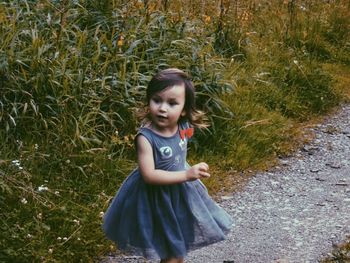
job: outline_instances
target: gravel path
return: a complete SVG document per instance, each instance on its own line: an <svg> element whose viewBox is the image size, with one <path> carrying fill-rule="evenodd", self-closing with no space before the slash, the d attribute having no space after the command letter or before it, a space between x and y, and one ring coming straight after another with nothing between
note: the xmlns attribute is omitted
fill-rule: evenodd
<svg viewBox="0 0 350 263"><path fill-rule="evenodd" d="M350 105L343 105L339 112L321 124L311 129L315 134L315 139L295 153L293 157L281 159L280 166L271 171L257 174L247 184L242 191L230 196L224 196L219 204L230 213L235 221L235 225L227 240L202 249L191 252L186 259L186 263L203 263L228 262L242 263L275 262L286 263L299 262L318 262L332 251L332 245L345 239L350 233ZM146 262L140 259L129 257L109 257L102 262Z"/></svg>

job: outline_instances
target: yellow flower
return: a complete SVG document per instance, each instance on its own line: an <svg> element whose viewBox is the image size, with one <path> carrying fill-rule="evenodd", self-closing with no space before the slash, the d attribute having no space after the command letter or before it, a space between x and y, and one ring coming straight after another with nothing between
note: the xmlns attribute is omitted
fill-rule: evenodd
<svg viewBox="0 0 350 263"><path fill-rule="evenodd" d="M204 21L206 24L210 23L211 19L211 17L207 15L203 15Z"/></svg>
<svg viewBox="0 0 350 263"><path fill-rule="evenodd" d="M124 38L121 34L118 38L117 42L117 46L120 47L124 46L123 45L123 42Z"/></svg>
<svg viewBox="0 0 350 263"><path fill-rule="evenodd" d="M144 7L144 5L142 1L140 0L138 0L135 5L136 7L136 8L140 9Z"/></svg>

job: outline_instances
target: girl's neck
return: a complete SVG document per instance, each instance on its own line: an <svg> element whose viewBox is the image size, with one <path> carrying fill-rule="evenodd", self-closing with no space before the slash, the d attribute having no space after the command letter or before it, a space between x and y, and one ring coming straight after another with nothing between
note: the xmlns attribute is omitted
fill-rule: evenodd
<svg viewBox="0 0 350 263"><path fill-rule="evenodd" d="M178 130L178 125L177 125L174 127L168 127L160 128L156 126L151 122L149 122L144 126L150 129L154 132L164 137L170 137L176 134Z"/></svg>

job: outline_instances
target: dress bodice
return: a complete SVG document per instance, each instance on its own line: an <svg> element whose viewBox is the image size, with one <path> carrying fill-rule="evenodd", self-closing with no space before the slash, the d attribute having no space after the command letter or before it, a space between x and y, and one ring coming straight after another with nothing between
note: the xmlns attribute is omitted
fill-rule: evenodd
<svg viewBox="0 0 350 263"><path fill-rule="evenodd" d="M180 171L186 169L186 162L187 150L188 136L181 136L181 131L190 128L187 122L179 124L177 132L173 135L169 137L165 137L156 133L152 130L145 127L141 127L137 135L142 135L148 140L151 145L153 150L153 154L155 165L155 169L159 169L169 171Z"/></svg>

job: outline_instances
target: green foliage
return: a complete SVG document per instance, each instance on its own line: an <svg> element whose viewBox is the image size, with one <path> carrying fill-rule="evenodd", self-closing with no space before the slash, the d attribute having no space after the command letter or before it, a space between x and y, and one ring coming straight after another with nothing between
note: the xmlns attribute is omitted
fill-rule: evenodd
<svg viewBox="0 0 350 263"><path fill-rule="evenodd" d="M66 155L65 151L52 150L49 145L28 145L22 142L18 142L18 149L6 149L6 146L1 148L7 152L13 152L17 157L20 152L20 158L15 160L10 156L2 156L5 158L0 165L1 177L0 182L1 202L1 217L4 224L0 224L3 233L0 243L1 251L0 260L6 262L24 262L30 260L42 260L52 262L67 261L69 257L82 262L91 261L98 254L105 252L108 245L101 231L102 214L107 207L110 200L108 193L116 192L117 188L130 170L134 166L134 162L116 157L111 149L93 149L73 155Z"/></svg>
<svg viewBox="0 0 350 263"><path fill-rule="evenodd" d="M124 1L120 0L88 1L0 1L0 124L2 128L0 132L0 195L1 217L0 261L18 262L33 261L55 262L70 261L91 261L110 250L110 242L106 241L100 229L101 216L123 180L135 165L133 140L138 124L134 111L144 103L144 91L152 75L161 68L178 67L192 74L197 93L198 108L206 112L211 125L208 130L196 134L191 152L193 159L203 159L222 164L222 170L233 168L239 170L264 167L265 161L285 152L285 146L293 137L293 124L319 114L324 114L341 100L339 90L335 91L332 78L323 71L320 62L349 63L349 14L346 4L324 3L305 5L290 1L294 5L268 1L220 1L219 9L215 1L192 1L187 9L188 1Z"/></svg>
<svg viewBox="0 0 350 263"><path fill-rule="evenodd" d="M329 108L336 105L339 99L337 94L332 89L332 84L330 76L322 72L321 69L307 62L303 63L297 60L291 61L283 61L281 64L271 68L271 74L272 82L276 87L282 91L278 91L280 98L279 102L275 109L278 109L284 116L296 118L305 119L315 114L321 114L327 112Z"/></svg>

